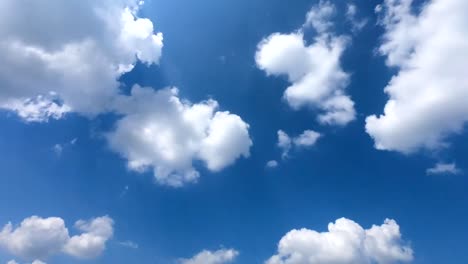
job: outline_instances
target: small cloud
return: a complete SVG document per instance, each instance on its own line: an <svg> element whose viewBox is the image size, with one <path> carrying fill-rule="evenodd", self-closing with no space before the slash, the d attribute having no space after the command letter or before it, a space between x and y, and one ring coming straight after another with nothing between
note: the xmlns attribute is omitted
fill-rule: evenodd
<svg viewBox="0 0 468 264"><path fill-rule="evenodd" d="M298 136L291 138L287 133L282 130L277 131L278 139L277 145L282 151L282 160L288 158L290 150L294 147L297 148L306 148L314 146L318 140L321 136L321 134L315 131L311 130L306 130Z"/></svg>
<svg viewBox="0 0 468 264"><path fill-rule="evenodd" d="M77 138L74 138L68 142L61 144L58 143L53 146L52 148L55 154L60 157L65 149L71 146L77 145L76 144L78 140Z"/></svg>
<svg viewBox="0 0 468 264"><path fill-rule="evenodd" d="M126 247L132 249L138 249L139 247L139 245L132 241L125 241L121 242L118 242L119 245L123 247Z"/></svg>
<svg viewBox="0 0 468 264"><path fill-rule="evenodd" d="M120 195L121 198L125 196L127 194L129 190L129 186L127 184L122 191Z"/></svg>
<svg viewBox="0 0 468 264"><path fill-rule="evenodd" d="M368 21L367 19L361 19L357 17L358 9L356 5L354 4L348 4L347 7L346 14L346 18L351 24L353 33L356 33L360 31L367 25Z"/></svg>
<svg viewBox="0 0 468 264"><path fill-rule="evenodd" d="M268 168L272 168L270 169L278 167L279 164L278 163L276 160L271 160L267 162L266 167Z"/></svg>
<svg viewBox="0 0 468 264"><path fill-rule="evenodd" d="M458 167L457 169L456 163L438 163L432 168L430 168L426 170L426 174L429 175L435 175L448 174L457 175L462 173L462 172Z"/></svg>
<svg viewBox="0 0 468 264"><path fill-rule="evenodd" d="M57 156L61 156L61 155L63 151L63 146L60 144L56 144L53 146L53 150L54 152Z"/></svg>

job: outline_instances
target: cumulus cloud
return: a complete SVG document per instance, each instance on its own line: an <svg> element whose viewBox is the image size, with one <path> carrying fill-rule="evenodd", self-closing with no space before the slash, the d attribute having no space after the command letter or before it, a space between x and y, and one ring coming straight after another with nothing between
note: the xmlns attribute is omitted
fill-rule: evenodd
<svg viewBox="0 0 468 264"><path fill-rule="evenodd" d="M95 115L108 110L114 96L119 93L118 77L131 70L138 60L148 64L158 63L163 45L163 37L161 33L154 34L154 27L150 20L137 17L140 4L137 0L85 0L81 1L41 0L32 2L24 0L5 0L0 2L0 56L2 60L0 67L0 108L13 111L26 121L46 121L50 119L60 119L68 112L73 111L89 116Z"/></svg>
<svg viewBox="0 0 468 264"><path fill-rule="evenodd" d="M395 67L399 70L392 78L385 88L385 93L390 97L381 116L373 115L366 118L366 129L368 134L374 138L376 149L397 151L405 153L410 153L423 149L437 149L447 146L447 136L461 132L468 118L468 105L465 100L468 96L468 76L466 72L468 65L468 18L467 14L468 2L464 0L434 0L428 1L422 5L422 10L418 15L412 12L413 0L386 0L379 8L381 16L381 24L385 29L383 41L379 48L380 53L386 56L386 62L389 67Z"/></svg>
<svg viewBox="0 0 468 264"><path fill-rule="evenodd" d="M75 225L83 234L70 237L68 230L63 219L57 217L43 218L33 216L23 220L21 224L16 228L10 223L4 226L0 233L0 247L5 249L12 254L19 257L30 260L36 259L35 263L39 264L41 260L56 254L63 253L82 258L88 258L95 257L101 254L105 248L105 244L112 235L113 231L113 223L112 219L106 216L93 219L89 221L79 220Z"/></svg>
<svg viewBox="0 0 468 264"><path fill-rule="evenodd" d="M427 169L426 173L429 175L430 175L451 174L456 175L461 173L461 170L457 167L456 163L444 163L438 162L440 163L436 163L434 167L432 168Z"/></svg>
<svg viewBox="0 0 468 264"><path fill-rule="evenodd" d="M321 136L321 134L317 132L310 130L305 130L303 133L296 137L292 138L285 132L282 130L277 131L278 139L277 145L282 151L282 159L288 158L290 150L294 147L299 148L307 148L315 145L317 141Z"/></svg>
<svg viewBox="0 0 468 264"><path fill-rule="evenodd" d="M354 101L344 92L349 82L349 74L343 71L340 63L340 59L349 41L346 36L335 36L330 30L333 25L330 19L335 12L335 7L329 1L321 1L318 5L313 7L308 13L306 22L302 28L295 32L287 34L274 33L264 39L258 44L257 51L255 56L257 67L272 76L285 75L291 84L286 90L283 97L293 109L307 107L320 110L318 121L324 124L339 125L344 125L355 119ZM303 31L309 27L314 28L317 33L311 44L307 46Z"/></svg>
<svg viewBox="0 0 468 264"><path fill-rule="evenodd" d="M278 253L265 262L267 264L362 264L369 263L386 264L406 262L411 262L413 259L413 252L411 248L402 241L399 226L394 220L387 219L382 225L378 226L374 225L368 229L364 229L358 224L351 220L344 218L340 218L334 223L329 223L327 232L319 232L307 229L293 230L286 234L280 241L278 245Z"/></svg>
<svg viewBox="0 0 468 264"><path fill-rule="evenodd" d="M88 221L80 220L75 223L75 227L79 230L83 232L81 235L77 235L70 238L63 248L64 252L72 256L80 258L94 258L100 255L104 251L106 246L106 242L113 236L113 220L106 216L93 219Z"/></svg>
<svg viewBox="0 0 468 264"><path fill-rule="evenodd" d="M218 103L212 99L195 104L179 98L178 90L174 88L155 91L153 89L134 86L130 96L121 97L117 105L117 110L125 116L117 122L116 129L107 135L110 146L128 160L128 168L140 172L152 169L158 183L175 187L179 187L187 183L196 182L199 177L199 173L193 166L194 161L202 161L210 171L216 172L232 164L240 157L249 157L252 143L248 133L249 125L238 116L227 112L218 111Z"/></svg>
<svg viewBox="0 0 468 264"><path fill-rule="evenodd" d="M181 259L180 262L182 264L221 264L230 263L234 261L235 259L239 254L239 252L233 249L221 249L219 250L214 252L206 250L205 250L201 252L189 259Z"/></svg>

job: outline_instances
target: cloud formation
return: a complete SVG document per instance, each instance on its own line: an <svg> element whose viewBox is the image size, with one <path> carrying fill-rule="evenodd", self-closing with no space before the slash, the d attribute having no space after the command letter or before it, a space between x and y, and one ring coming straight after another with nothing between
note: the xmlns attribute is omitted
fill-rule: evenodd
<svg viewBox="0 0 468 264"><path fill-rule="evenodd" d="M138 11L143 1L129 0L104 0L100 1L88 0L69 2L58 0L41 0L32 2L24 0L5 0L0 2L0 55L2 62L0 69L0 108L13 111L26 121L38 122L62 118L65 113L73 111L84 115L91 116L107 111L113 99L119 92L118 77L131 70L138 60L147 64L158 63L163 45L163 37L161 33L154 33L153 24L150 20L138 17Z"/></svg>
<svg viewBox="0 0 468 264"><path fill-rule="evenodd" d="M394 220L387 219L382 225L378 226L374 225L368 229L364 229L358 224L351 220L344 218L340 218L334 223L329 223L327 232L319 232L307 229L293 230L287 233L280 241L278 245L278 253L265 262L267 264L370 264L374 263L379 264L386 264L408 262L413 261L413 250L402 241L399 226Z"/></svg>
<svg viewBox="0 0 468 264"><path fill-rule="evenodd" d="M462 171L457 167L456 163L444 163L438 162L440 163L436 163L434 167L432 168L427 169L426 173L429 175L451 174L454 175L460 174Z"/></svg>
<svg viewBox="0 0 468 264"><path fill-rule="evenodd" d="M274 33L262 40L258 45L255 57L258 68L264 71L269 75L286 75L291 85L285 91L283 97L293 109L307 107L319 110L318 121L323 124L338 125L344 125L355 119L354 103L345 91L349 83L349 74L343 71L340 63L340 59L349 41L346 36L335 36L330 29L334 26L330 19L335 13L335 6L327 1L321 1L318 5L313 7L308 13L304 26L297 31L288 34ZM313 28L317 33L314 39L310 45L306 45L303 31L309 27Z"/></svg>
<svg viewBox="0 0 468 264"><path fill-rule="evenodd" d="M175 187L179 187L191 182L196 182L199 177L199 173L193 166L194 161L202 161L210 171L217 172L232 164L240 157L249 157L252 144L248 130L250 126L238 116L226 111L218 111L219 105L215 100L209 100L194 104L179 98L178 90L174 88L155 91L153 89L134 86L130 96L121 97L117 105L117 110L125 116L117 122L116 129L107 135L111 147L128 160L128 167L133 170L141 172L151 169L158 183Z"/></svg>
<svg viewBox="0 0 468 264"><path fill-rule="evenodd" d="M239 254L239 252L233 249L221 249L219 250L214 252L206 250L203 251L197 254L191 258L189 259L181 259L180 262L182 264L221 264L230 263L235 260L235 259Z"/></svg>
<svg viewBox="0 0 468 264"><path fill-rule="evenodd" d="M468 17L465 12L468 8L468 2L464 0L433 0L423 3L420 14L414 14L412 10L413 0L385 0L383 5L375 9L382 15L380 23L385 29L383 41L379 48L380 53L386 56L386 62L389 67L395 67L399 71L392 78L385 88L385 93L390 97L381 116L373 115L366 118L366 131L374 140L376 149L412 153L421 149L427 149L431 150L446 147L448 136L462 132L464 126L468 120L468 105L465 100L468 96L468 76L466 72L468 65Z"/></svg>
<svg viewBox="0 0 468 264"><path fill-rule="evenodd" d="M284 159L288 157L290 152L293 147L298 148L306 148L314 146L317 141L321 136L321 134L315 131L311 130L306 130L300 135L296 137L292 138L285 132L282 130L277 131L278 136L278 140L277 145L282 151L282 158Z"/></svg>
<svg viewBox="0 0 468 264"><path fill-rule="evenodd" d="M76 222L75 226L83 233L71 237L63 219L57 217L43 218L33 216L23 220L19 226L15 228L12 223L6 224L0 232L0 248L3 248L15 256L29 260L36 260L36 261L43 260L55 254L63 253L80 258L93 258L99 256L104 251L106 242L113 236L113 220L107 216L95 218L88 221L80 220Z"/></svg>

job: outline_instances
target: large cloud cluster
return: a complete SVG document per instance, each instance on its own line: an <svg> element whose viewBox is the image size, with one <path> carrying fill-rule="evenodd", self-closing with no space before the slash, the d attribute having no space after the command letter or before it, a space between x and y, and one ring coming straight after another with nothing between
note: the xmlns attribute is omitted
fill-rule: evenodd
<svg viewBox="0 0 468 264"><path fill-rule="evenodd" d="M391 150L409 153L422 149L437 149L447 145L446 139L449 135L461 132L468 119L468 105L465 101L468 97L468 76L466 72L468 65L468 19L466 12L468 8L468 1L462 0L432 0L423 4L420 14L413 14L413 0L385 0L383 5L378 8L382 13L381 24L386 30L379 52L387 57L387 66L398 68L398 73L393 77L385 89L389 99L381 116L372 115L366 119L366 130L374 138L376 148L383 150Z"/></svg>
<svg viewBox="0 0 468 264"><path fill-rule="evenodd" d="M158 63L161 54L163 37L161 33L153 34L154 29L151 21L137 16L141 2L134 0L87 0L79 1L41 0L37 1L15 0L6 0L0 2L0 56L2 60L0 67L0 108L15 111L26 121L45 121L50 118L61 118L65 112L72 111L91 116L107 110L113 98L119 91L118 77L131 70L138 60L148 64Z"/></svg>
<svg viewBox="0 0 468 264"><path fill-rule="evenodd" d="M4 226L0 233L0 248L4 248L13 255L29 260L43 260L55 254L62 253L70 255L79 258L93 258L99 256L104 250L107 242L113 235L113 220L107 216L95 218L87 221L83 220L76 221L75 227L83 233L71 237L63 219L57 217L43 218L33 216L23 220L20 225L16 228L10 223Z"/></svg>

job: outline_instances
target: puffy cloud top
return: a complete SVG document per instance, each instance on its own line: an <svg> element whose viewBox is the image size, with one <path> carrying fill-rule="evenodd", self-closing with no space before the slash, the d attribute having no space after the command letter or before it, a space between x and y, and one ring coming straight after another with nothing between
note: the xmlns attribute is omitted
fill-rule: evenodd
<svg viewBox="0 0 468 264"><path fill-rule="evenodd" d="M178 96L178 90L174 88L155 91L149 88L142 88L136 85L132 90L131 96L121 97L117 107L119 111L125 115L117 124L115 130L108 135L108 139L112 148L128 160L128 167L137 171L143 171L149 168L153 169L155 177L159 183L175 187L179 187L189 182L195 182L199 177L199 173L193 166L193 161L203 161L209 170L216 172L232 164L240 157L249 157L252 142L248 134L249 125L242 120L239 116L226 112L217 111L218 103L213 99L195 104L181 100Z"/></svg>
<svg viewBox="0 0 468 264"><path fill-rule="evenodd" d="M73 111L88 115L94 115L107 110L113 98L119 91L118 78L124 73L130 71L138 60L148 64L158 63L163 45L163 37L161 33L153 34L154 29L151 21L137 16L140 5L136 0L86 0L78 1L40 0L31 2L26 0L5 0L0 2L0 56L2 60L0 67L0 108L15 111L26 121L45 121L50 118L60 119L66 112Z"/></svg>
<svg viewBox="0 0 468 264"><path fill-rule="evenodd" d="M334 13L335 7L329 2L321 1L318 6L314 6L308 14L304 27L313 26L318 33L311 45L306 45L304 38L303 29L287 34L274 33L261 41L258 45L255 58L258 68L264 71L269 75L286 75L291 84L284 93L284 97L292 108L297 109L305 106L319 109L322 113L317 117L322 124L344 125L355 119L354 102L346 95L345 90L349 82L349 74L344 72L340 64L340 60L349 40L343 36L334 36L329 30L333 24L329 19Z"/></svg>
<svg viewBox="0 0 468 264"><path fill-rule="evenodd" d="M33 216L23 220L21 224L16 228L10 223L4 226L0 233L0 247L4 248L14 255L23 258L31 260L37 259L34 263L42 263L38 259L44 259L52 255L60 253L64 253L81 258L90 258L98 256L104 251L106 242L112 237L113 231L113 220L106 216L97 218L87 221L81 220L77 221L75 226L84 233L71 237L63 219L57 217L43 218Z"/></svg>
<svg viewBox="0 0 468 264"><path fill-rule="evenodd" d="M235 259L239 254L239 252L233 249L222 249L214 252L206 250L205 250L201 252L189 259L181 259L180 262L182 264L221 264L230 263L235 260Z"/></svg>
<svg viewBox="0 0 468 264"><path fill-rule="evenodd" d="M464 0L431 0L423 4L421 14L412 14L413 0L388 0L377 10L382 13L381 24L386 30L383 42L379 49L381 54L387 56L387 65L395 67L399 70L384 90L390 97L384 109L383 114L379 116L375 115L369 116L366 121L366 130L374 139L376 148L383 150L391 150L406 153L411 153L421 149L435 149L447 146L446 137L452 134L461 132L468 119L468 105L465 100L468 96L468 76L466 72L468 65L468 17L465 12L468 8L468 2Z"/></svg>
<svg viewBox="0 0 468 264"><path fill-rule="evenodd" d="M319 232L307 229L293 230L286 234L280 241L278 247L278 254L271 257L265 264L361 264L370 263L385 264L407 262L413 261L413 253L412 249L401 241L401 236L398 224L393 220L386 219L383 225L378 226L374 225L369 229L364 229L358 224L351 220L345 218L341 218L328 225L328 232Z"/></svg>

